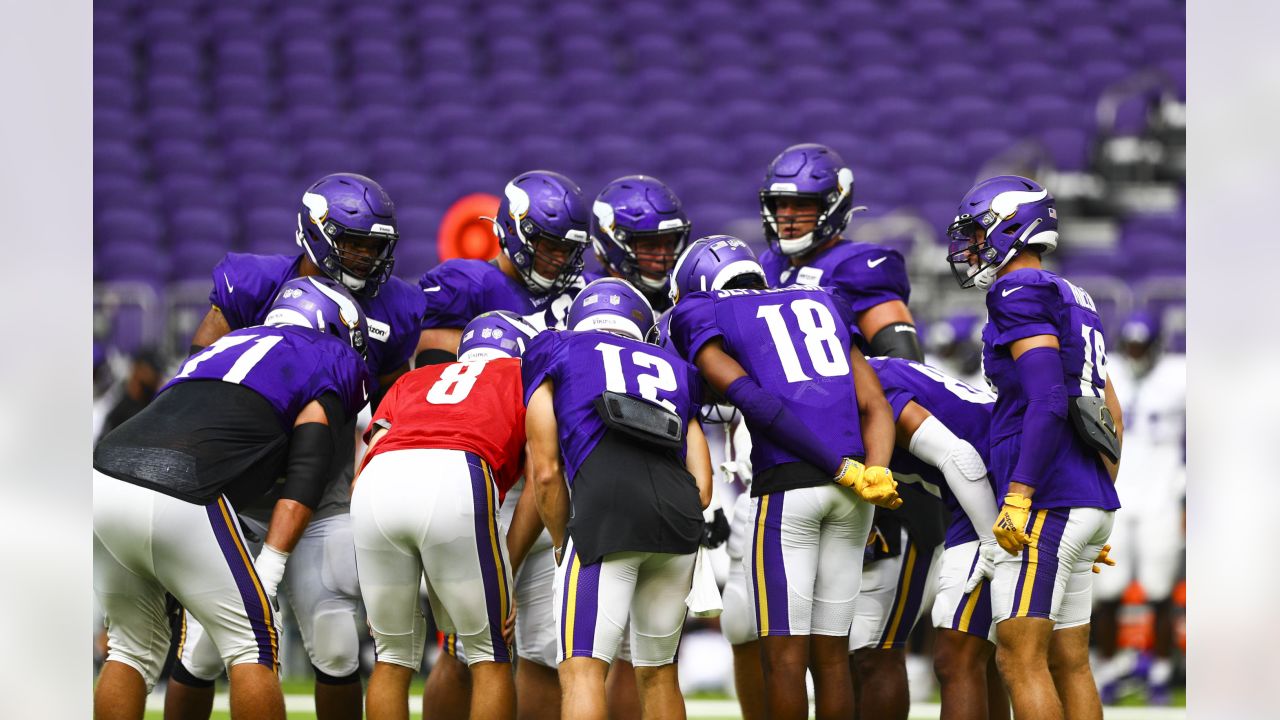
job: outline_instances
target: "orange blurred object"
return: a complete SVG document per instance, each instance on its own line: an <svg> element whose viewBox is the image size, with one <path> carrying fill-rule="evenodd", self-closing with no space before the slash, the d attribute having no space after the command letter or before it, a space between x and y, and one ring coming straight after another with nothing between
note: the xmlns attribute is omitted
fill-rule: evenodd
<svg viewBox="0 0 1280 720"><path fill-rule="evenodd" d="M1150 606L1146 604L1145 592L1136 580L1127 587L1122 596L1117 620L1118 628L1117 645L1122 648L1141 650L1150 650L1154 643L1154 614Z"/></svg>
<svg viewBox="0 0 1280 720"><path fill-rule="evenodd" d="M1185 654L1186 648L1186 579L1180 581L1175 587L1172 594L1173 608L1174 640L1176 644Z"/></svg>
<svg viewBox="0 0 1280 720"><path fill-rule="evenodd" d="M500 202L499 197L486 193L473 193L460 198L451 205L442 219L437 236L437 250L440 261L458 258L489 260L496 256L499 251L499 243L491 222L482 218L491 218L496 215Z"/></svg>

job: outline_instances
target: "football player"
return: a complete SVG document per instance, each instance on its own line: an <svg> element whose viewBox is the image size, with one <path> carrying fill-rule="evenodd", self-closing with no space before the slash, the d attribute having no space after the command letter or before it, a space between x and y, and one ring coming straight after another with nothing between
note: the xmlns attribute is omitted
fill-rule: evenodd
<svg viewBox="0 0 1280 720"><path fill-rule="evenodd" d="M1093 560L1104 551L1119 503L1114 483L1123 423L1114 388L1107 378L1106 338L1093 300L1086 291L1042 268L1041 256L1058 246L1057 215L1049 190L1032 180L1017 176L997 176L978 183L962 199L956 219L949 228L949 263L961 286L984 288L989 319L983 331L985 371L998 393L991 426L991 468L1002 505L993 530L1001 550L983 554L975 573L985 573L993 561L992 610L997 627L997 661L1019 719L1102 718L1101 706L1089 665L1088 646Z"/></svg>
<svg viewBox="0 0 1280 720"><path fill-rule="evenodd" d="M871 523L871 502L897 508L902 503L888 466L893 444L893 417L876 376L850 337L854 314L843 298L820 288L798 287L711 290L718 275L728 275L731 263L755 260L744 242L729 236L711 236L694 242L676 265L675 287L693 286L681 277L704 262L722 266L700 270L708 289L678 296L670 325L671 338L682 355L693 360L709 385L742 413L752 436L753 541L750 552L754 607L764 664L765 696L770 718L806 718L805 668L813 671L819 717L850 717L854 709L847 659L847 641L860 581L862 549Z"/></svg>
<svg viewBox="0 0 1280 720"><path fill-rule="evenodd" d="M944 547L917 554L911 547L903 571L881 581L903 584L913 572L926 572L934 578L923 583L924 593L906 597L901 605L887 612L889 626L875 632L890 638L920 614L928 599L933 598L932 619L939 631L934 646L934 669L941 683L942 717L946 720L983 720L1008 717L1008 700L995 667L990 587L980 577L968 582L983 543L989 552L996 544L991 528L996 516L995 495L987 472L991 411L996 398L930 366L903 359L882 357L868 359L881 382L896 419L897 441L891 467L900 482L910 478L940 494L951 514ZM905 532L897 538L875 538L876 542L906 542Z"/></svg>
<svg viewBox="0 0 1280 720"><path fill-rule="evenodd" d="M506 540L498 526L498 506L523 469L525 428L519 356L537 331L513 314L497 311L480 315L464 328L458 362L425 366L409 372L391 388L372 420L370 445L353 491L351 512L362 594L375 640L377 661L369 686L367 704L369 720L407 717L409 682L422 663L427 622L418 606L419 579L425 575L434 618L463 640L473 688L469 711L473 718L513 718L516 711L510 649L502 634L511 598L511 568Z"/></svg>
<svg viewBox="0 0 1280 720"><path fill-rule="evenodd" d="M670 273L689 239L691 226L680 199L661 180L643 175L630 175L613 180L602 189L594 202L590 228L591 239L598 260L611 276L625 279L642 292L656 311L661 313L670 307Z"/></svg>
<svg viewBox="0 0 1280 720"><path fill-rule="evenodd" d="M965 311L951 314L937 322L930 323L926 335L926 362L973 387L986 387L986 381L982 373L981 362L982 347L981 336L983 321L976 313Z"/></svg>
<svg viewBox="0 0 1280 720"><path fill-rule="evenodd" d="M834 150L821 144L801 144L787 148L769 164L759 194L765 236L769 246L761 260L770 286L827 286L844 299L855 314L851 328L869 341L868 354L924 361L911 314L907 307L910 291L904 260L899 252L873 243L845 241L841 236L856 209L853 204L854 178L851 170ZM874 543L868 547L863 570L868 573L855 609L859 620L854 623L856 650L849 660L854 679L858 717L905 718L910 704L904 649L915 620L901 625L894 638L881 638L876 631L892 622L883 612L907 603L909 596L922 594L928 573L909 574L911 582L879 584L877 578L897 576L910 553L931 553L943 539L946 525L945 509L937 499L914 484L903 485L904 509L896 512L877 508L873 536L895 539L906 529L908 545Z"/></svg>
<svg viewBox="0 0 1280 720"><path fill-rule="evenodd" d="M327 277L347 287L360 305L369 323L367 365L375 381L368 386L373 406L394 379L407 370L418 335L425 300L414 286L390 274L399 237L392 200L378 183L359 174L339 173L323 177L305 191L297 211L297 255L261 255L230 253L214 269L210 309L193 337L192 352L216 342L230 331L262 323L280 286L295 277ZM358 653L361 629L355 625L359 599L349 513L349 485L354 471L355 415L351 415L339 447L337 469L300 544L283 584L316 675L315 698L318 716L326 720L354 720L360 717L362 697ZM171 720L207 720L211 711L215 679L223 669L215 647L194 623L188 629L184 657L176 664L166 697L166 719ZM266 527L271 507L241 508L243 521L256 534Z"/></svg>
<svg viewBox="0 0 1280 720"><path fill-rule="evenodd" d="M1169 704L1173 637L1170 597L1183 559L1182 504L1185 492L1186 357L1182 353L1162 352L1163 339L1160 324L1153 314L1143 311L1132 314L1122 326L1122 352L1109 357L1108 378L1115 378L1121 407L1126 409L1124 460L1116 485L1128 510L1117 516L1110 541L1131 560L1116 572L1106 572L1096 580L1094 621L1101 660L1096 673L1104 703L1115 702L1119 683L1140 670L1137 654L1131 650L1116 652L1116 623L1120 597L1131 581L1137 578L1155 618L1154 659L1145 673L1150 704Z"/></svg>
<svg viewBox="0 0 1280 720"><path fill-rule="evenodd" d="M274 597L284 575L300 561L287 562L315 511L338 461L339 435L365 403L370 379L363 357L367 325L358 304L342 286L325 278L305 277L286 282L269 307L263 325L233 331L190 358L148 407L105 436L94 451L94 588L107 617L109 654L95 692L95 718L140 720L166 658L170 640L166 592L204 626L229 674L234 717L285 718L279 679L279 625ZM261 553L252 560L234 507L249 505L270 493L275 503ZM274 493L279 476L286 479Z"/></svg>
<svg viewBox="0 0 1280 720"><path fill-rule="evenodd" d="M492 260L451 259L426 272L418 282L426 302L416 360L416 366L453 361L464 326L481 313L503 309L521 315L538 329L561 328L570 303L582 286L582 254L588 244L589 207L578 185L560 173L536 169L519 175L506 185L493 226L502 251ZM550 537L544 532L532 548L516 579L516 653L527 662L517 663L517 696L522 718L558 718L560 693L556 671L552 586L554 574ZM438 716L466 706L466 666L451 653L442 653L433 667L423 695L424 715L429 706ZM464 713L442 715L442 720L465 717ZM523 479L513 489L513 495L523 492ZM451 639L444 647L457 647ZM505 506L513 512L518 503Z"/></svg>
<svg viewBox="0 0 1280 720"><path fill-rule="evenodd" d="M506 185L493 226L502 251L491 261L453 258L427 271L418 282L426 303L418 346L417 365L453 361L462 329L475 316L493 310L507 310L526 317L539 329L560 326L574 295L581 287L582 255L588 244L589 209L578 185L564 175L547 170L533 170L518 175Z"/></svg>
<svg viewBox="0 0 1280 720"><path fill-rule="evenodd" d="M568 332L545 332L533 341L524 363L530 477L541 516L554 541L558 567L556 579L562 709L564 718L606 718L605 676L629 620L632 655L644 717L683 717L684 702L674 661L686 613L685 600L692 588L695 555L702 536L702 510L710 502L711 470L707 443L697 420L702 388L696 370L675 354L644 341L655 319L645 296L624 280L604 277L589 284L575 299L568 314Z"/></svg>

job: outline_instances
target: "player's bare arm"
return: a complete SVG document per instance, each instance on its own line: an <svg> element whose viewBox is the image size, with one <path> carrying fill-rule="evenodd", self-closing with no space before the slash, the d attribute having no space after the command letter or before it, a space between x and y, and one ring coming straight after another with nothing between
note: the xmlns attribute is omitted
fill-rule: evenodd
<svg viewBox="0 0 1280 720"><path fill-rule="evenodd" d="M892 409L885 397L879 378L860 352L855 350L850 353L851 365L866 456L865 464L869 467L887 467L892 455L895 438L895 428Z"/></svg>
<svg viewBox="0 0 1280 720"><path fill-rule="evenodd" d="M890 300L868 308L857 316L857 327L868 340L874 339L880 331L892 324L899 323L914 324L914 320L905 303L900 300Z"/></svg>
<svg viewBox="0 0 1280 720"><path fill-rule="evenodd" d="M229 324L219 306L213 305L210 309L197 328L192 338L190 351L193 353L210 345L231 331Z"/></svg>
<svg viewBox="0 0 1280 720"><path fill-rule="evenodd" d="M452 354L456 353L462 334L462 328L430 328L422 331L415 352L415 356L425 351L434 350L442 351Z"/></svg>
<svg viewBox="0 0 1280 720"><path fill-rule="evenodd" d="M526 431L529 454L526 470L526 480L532 482L538 513L549 532L556 548L564 548L566 529L569 513L569 501L561 464L557 424L553 404L553 383L548 379L542 383L530 398L526 413Z"/></svg>
<svg viewBox="0 0 1280 720"><path fill-rule="evenodd" d="M698 487L701 506L704 510L709 506L712 496L712 479L713 475L710 454L706 439L699 422L695 420L689 424L686 436L686 469L693 475Z"/></svg>
<svg viewBox="0 0 1280 720"><path fill-rule="evenodd" d="M513 576L518 572L529 550L545 526L539 513L535 492L523 492L518 500L507 535L508 555ZM525 482L533 482L529 478Z"/></svg>

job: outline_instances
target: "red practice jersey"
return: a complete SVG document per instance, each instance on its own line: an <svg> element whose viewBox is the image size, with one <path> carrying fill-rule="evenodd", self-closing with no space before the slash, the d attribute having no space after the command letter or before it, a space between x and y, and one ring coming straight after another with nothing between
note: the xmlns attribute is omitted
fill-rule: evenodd
<svg viewBox="0 0 1280 720"><path fill-rule="evenodd" d="M379 453L410 449L450 449L471 452L483 458L492 468L502 499L521 474L526 436L520 359L500 358L481 362L459 362L426 366L409 372L395 383L381 402L370 426L371 433L387 427L387 432L364 457L363 465Z"/></svg>

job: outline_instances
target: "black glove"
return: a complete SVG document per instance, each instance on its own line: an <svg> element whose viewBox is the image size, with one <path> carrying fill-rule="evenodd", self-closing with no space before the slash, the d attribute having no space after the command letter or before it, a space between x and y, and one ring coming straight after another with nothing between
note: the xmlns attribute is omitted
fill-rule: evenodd
<svg viewBox="0 0 1280 720"><path fill-rule="evenodd" d="M730 537L730 525L722 509L718 508L714 511L712 520L704 523L701 545L709 549L713 549L721 545Z"/></svg>

